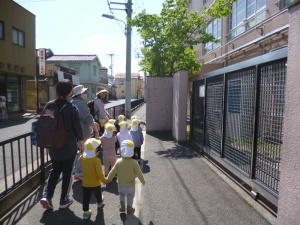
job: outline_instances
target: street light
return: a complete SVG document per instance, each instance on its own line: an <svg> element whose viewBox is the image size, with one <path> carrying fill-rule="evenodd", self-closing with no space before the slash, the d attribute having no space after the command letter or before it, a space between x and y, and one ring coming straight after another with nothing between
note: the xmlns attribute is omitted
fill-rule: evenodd
<svg viewBox="0 0 300 225"><path fill-rule="evenodd" d="M102 17L110 19L113 19L119 21L123 23L125 27L125 35L127 38L127 28L126 23L122 20L120 20L116 18L112 15L106 14L102 14Z"/></svg>
<svg viewBox="0 0 300 225"><path fill-rule="evenodd" d="M125 91L125 115L127 119L130 119L131 115L131 25L126 26L125 22L121 20L115 18L114 16L106 14L102 14L102 17L113 19L123 22L125 26L126 46L126 72ZM127 17L130 21L132 12L131 8L132 2L131 0L128 0L128 3L126 4L127 8L126 13L127 11Z"/></svg>

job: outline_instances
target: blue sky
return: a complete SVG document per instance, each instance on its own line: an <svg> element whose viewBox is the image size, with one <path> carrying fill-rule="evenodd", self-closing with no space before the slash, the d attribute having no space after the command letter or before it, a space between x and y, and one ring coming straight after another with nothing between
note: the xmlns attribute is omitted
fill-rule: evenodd
<svg viewBox="0 0 300 225"><path fill-rule="evenodd" d="M111 62L111 57L107 54L114 54L113 58L113 76L117 73L125 73L126 57L126 38L124 34L124 23L102 17L102 14L111 14L108 4L112 1L106 0L17 0L13 0L36 16L36 48L50 48L56 54L97 54L101 63L105 67L110 68ZM133 4L133 16L136 15L144 9L151 14L159 14L161 10L164 0L132 0ZM131 72L138 72L140 69L138 65L138 53L141 53L140 48L142 46L141 41L137 32L133 29L132 36L132 61ZM111 10L117 19L126 21L126 12L123 10ZM110 8L124 8L124 5L110 4ZM126 3L128 0L111 0L114 2Z"/></svg>

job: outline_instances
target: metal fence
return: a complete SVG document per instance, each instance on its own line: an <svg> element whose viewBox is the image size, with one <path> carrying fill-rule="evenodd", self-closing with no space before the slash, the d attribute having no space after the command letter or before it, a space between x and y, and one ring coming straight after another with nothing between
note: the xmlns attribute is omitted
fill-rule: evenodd
<svg viewBox="0 0 300 225"><path fill-rule="evenodd" d="M44 180L45 171L45 167L51 163L48 154L48 149L43 149L31 144L31 137L33 134L33 132L29 132L22 135L17 136L13 138L6 140L0 142L0 162L4 162L0 166L0 199L4 197L20 186L22 184L29 180L32 176L41 171L41 179ZM125 113L125 104L122 104L106 109L115 119L119 115ZM132 111L144 103L144 99L139 99L131 102L131 109Z"/></svg>
<svg viewBox="0 0 300 225"><path fill-rule="evenodd" d="M202 76L193 82L193 86L191 126L191 141L206 154L214 158L221 164L240 178L255 190L265 191L278 199L280 175L280 163L281 159L285 100L286 62L286 50L281 50L279 56L273 53L264 58L262 56L245 63L235 66ZM275 200L270 200L273 204Z"/></svg>
<svg viewBox="0 0 300 225"><path fill-rule="evenodd" d="M48 155L48 151L46 148L45 150L31 144L31 137L34 132L29 132L22 135L17 136L13 138L0 142L0 150L1 148L0 161L4 163L2 163L0 171L0 199L4 196L8 194L23 183L25 182L38 172L45 168L50 162Z"/></svg>

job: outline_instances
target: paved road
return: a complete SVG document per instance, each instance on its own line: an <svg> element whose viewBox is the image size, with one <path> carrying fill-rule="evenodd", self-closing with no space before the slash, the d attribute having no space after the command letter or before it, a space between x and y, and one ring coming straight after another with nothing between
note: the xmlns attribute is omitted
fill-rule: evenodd
<svg viewBox="0 0 300 225"><path fill-rule="evenodd" d="M26 113L22 117L18 118L10 119L7 121L0 121L0 141L2 141L31 131L31 125L37 118L36 114ZM119 100L111 101L105 104L105 108L109 108L118 105L125 103L125 99L121 99Z"/></svg>
<svg viewBox="0 0 300 225"><path fill-rule="evenodd" d="M94 211L90 221L82 221L82 191L80 182L73 183L72 190L75 200L69 209L58 210L60 187L61 183L58 184L53 200L54 206L54 211L44 211L38 201L41 197L42 187L35 190L8 215L4 217L0 223L7 224L33 225L38 224L55 225L97 224L116 225L120 224L133 225L202 225L210 224L215 225L254 225L275 224L276 220L273 216L213 166L197 152L184 145L175 143L170 133L165 133L145 134L145 142L142 149L142 156L144 160L141 166L147 183L143 187L139 182L136 186L136 193L134 205L138 211L133 215L119 215L118 210L118 201L117 184L113 182L103 186L102 190L105 197L106 204L104 208L97 211L95 199L91 201L90 208ZM145 118L145 104L134 114Z"/></svg>

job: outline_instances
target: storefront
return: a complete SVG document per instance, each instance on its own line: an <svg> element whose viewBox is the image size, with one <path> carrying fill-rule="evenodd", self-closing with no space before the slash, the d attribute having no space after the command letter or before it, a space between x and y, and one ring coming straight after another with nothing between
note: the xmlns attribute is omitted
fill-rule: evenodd
<svg viewBox="0 0 300 225"><path fill-rule="evenodd" d="M22 83L22 78L19 76L13 75L9 75L4 73L0 73L0 96L5 96L6 98L6 105L8 113L16 112L20 112L24 110L23 107L25 106L23 106L22 95L23 88Z"/></svg>

